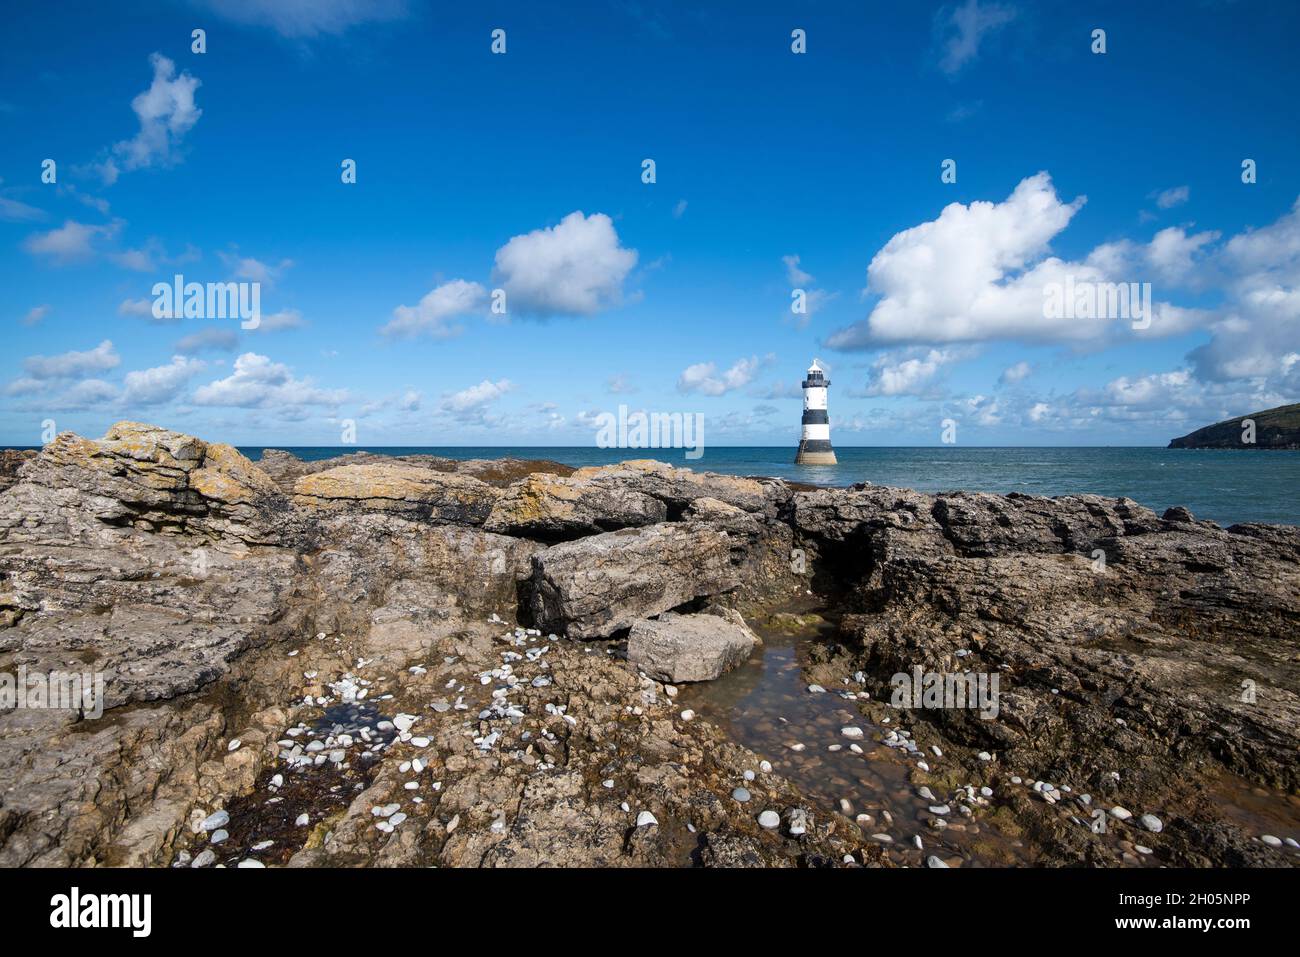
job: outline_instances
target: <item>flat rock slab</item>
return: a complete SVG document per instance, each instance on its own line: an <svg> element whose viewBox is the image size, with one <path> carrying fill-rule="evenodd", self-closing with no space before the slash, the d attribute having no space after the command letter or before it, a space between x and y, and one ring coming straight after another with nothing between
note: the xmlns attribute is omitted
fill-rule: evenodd
<svg viewBox="0 0 1300 957"><path fill-rule="evenodd" d="M713 680L745 661L760 641L735 612L727 617L713 614L683 614L666 613L656 620L641 620L632 625L628 641L628 660L654 679L676 683Z"/></svg>
<svg viewBox="0 0 1300 957"><path fill-rule="evenodd" d="M661 614L698 597L713 595L735 588L739 581L730 561L731 542L727 534L700 523L661 523L634 530L628 529L596 535L550 547L533 557L531 608L538 628L548 631L564 631L570 638L585 639L608 637L642 619Z"/></svg>

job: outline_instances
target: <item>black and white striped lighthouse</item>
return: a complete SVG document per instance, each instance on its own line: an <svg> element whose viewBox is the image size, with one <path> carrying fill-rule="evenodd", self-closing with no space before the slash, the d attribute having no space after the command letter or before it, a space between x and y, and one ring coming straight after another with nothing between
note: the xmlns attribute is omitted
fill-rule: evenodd
<svg viewBox="0 0 1300 957"><path fill-rule="evenodd" d="M837 461L830 440L829 422L827 410L827 391L830 384L818 362L814 359L802 384L803 396L802 437L795 460L796 464L823 465L834 465Z"/></svg>

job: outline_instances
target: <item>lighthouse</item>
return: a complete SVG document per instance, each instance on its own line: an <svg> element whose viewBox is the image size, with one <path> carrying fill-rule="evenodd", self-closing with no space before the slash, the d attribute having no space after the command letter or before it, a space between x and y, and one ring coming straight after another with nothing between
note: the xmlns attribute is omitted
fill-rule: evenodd
<svg viewBox="0 0 1300 957"><path fill-rule="evenodd" d="M827 390L830 384L818 362L814 359L802 384L803 396L802 437L795 460L795 464L822 465L834 465L837 461L830 440L829 421L827 411Z"/></svg>

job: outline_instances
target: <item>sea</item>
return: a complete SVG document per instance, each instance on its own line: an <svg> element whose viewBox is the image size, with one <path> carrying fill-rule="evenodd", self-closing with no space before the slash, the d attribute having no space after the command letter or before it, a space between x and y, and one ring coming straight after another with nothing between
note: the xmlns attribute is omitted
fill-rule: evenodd
<svg viewBox="0 0 1300 957"><path fill-rule="evenodd" d="M305 460L317 460L357 451L396 455L426 454L458 459L509 457L552 460L576 467L610 464L633 458L655 458L675 466L743 476L772 476L815 485L842 486L863 482L933 492L963 490L1055 496L1083 493L1130 498L1158 512L1178 504L1191 510L1196 517L1225 525L1254 522L1300 525L1300 451L1192 450L1139 447L836 447L838 462L835 466L795 466L793 448L707 446L699 459L687 459L682 449L605 449L594 447L345 447L281 447ZM262 447L240 448L253 461L261 456Z"/></svg>

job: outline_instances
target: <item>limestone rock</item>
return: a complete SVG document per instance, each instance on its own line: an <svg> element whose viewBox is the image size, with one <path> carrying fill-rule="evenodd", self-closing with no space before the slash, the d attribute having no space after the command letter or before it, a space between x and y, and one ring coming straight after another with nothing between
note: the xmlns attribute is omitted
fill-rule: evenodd
<svg viewBox="0 0 1300 957"><path fill-rule="evenodd" d="M730 537L703 524L663 523L639 529L610 532L551 547L533 557L531 610L539 628L564 631L572 638L606 637L631 626L635 621L667 611L698 597L718 594L735 587L738 581L730 563Z"/></svg>
<svg viewBox="0 0 1300 957"><path fill-rule="evenodd" d="M24 449L0 449L0 492L4 491L13 485L17 480L19 469L27 462L35 458L37 454L36 450Z"/></svg>
<svg viewBox="0 0 1300 957"><path fill-rule="evenodd" d="M301 507L329 510L396 512L435 521L479 526L487 517L500 494L498 490L477 479L452 473L439 472L413 465L376 462L341 466L310 474L298 479L294 486L294 503Z"/></svg>
<svg viewBox="0 0 1300 957"><path fill-rule="evenodd" d="M676 614L669 612L656 619L634 622L629 633L627 655L630 662L655 679L673 683L713 680L746 660L760 641L737 614L732 618L708 614Z"/></svg>
<svg viewBox="0 0 1300 957"><path fill-rule="evenodd" d="M486 530L553 540L663 522L667 516L667 508L660 500L638 491L548 474L533 474L511 485L495 504L484 526Z"/></svg>

